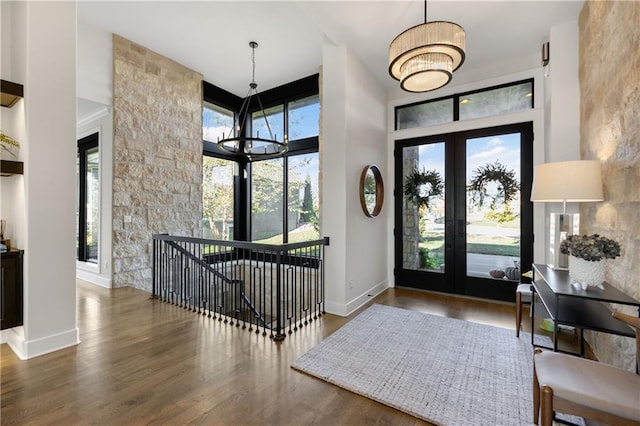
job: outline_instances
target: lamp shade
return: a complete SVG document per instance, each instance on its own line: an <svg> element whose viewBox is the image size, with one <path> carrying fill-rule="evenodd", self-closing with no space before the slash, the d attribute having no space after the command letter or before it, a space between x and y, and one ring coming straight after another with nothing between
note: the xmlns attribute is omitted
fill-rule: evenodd
<svg viewBox="0 0 640 426"><path fill-rule="evenodd" d="M595 202L604 200L603 193L600 162L592 160L573 161L546 163L536 166L534 173L531 201L538 202Z"/></svg>

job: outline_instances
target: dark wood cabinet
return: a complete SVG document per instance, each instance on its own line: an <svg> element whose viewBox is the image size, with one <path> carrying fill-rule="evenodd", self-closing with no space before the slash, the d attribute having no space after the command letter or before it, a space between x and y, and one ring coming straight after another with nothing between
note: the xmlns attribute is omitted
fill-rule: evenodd
<svg viewBox="0 0 640 426"><path fill-rule="evenodd" d="M23 325L23 250L12 250L0 254L1 265L0 272L0 329L5 329Z"/></svg>

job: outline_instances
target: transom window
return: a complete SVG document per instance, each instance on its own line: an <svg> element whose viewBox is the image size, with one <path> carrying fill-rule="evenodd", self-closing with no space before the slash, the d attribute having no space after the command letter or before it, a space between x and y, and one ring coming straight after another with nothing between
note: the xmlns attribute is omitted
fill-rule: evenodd
<svg viewBox="0 0 640 426"><path fill-rule="evenodd" d="M456 94L448 97L395 107L395 130L399 130L418 127L426 127L455 121L473 119L529 109L533 109L533 79L482 89L477 91Z"/></svg>

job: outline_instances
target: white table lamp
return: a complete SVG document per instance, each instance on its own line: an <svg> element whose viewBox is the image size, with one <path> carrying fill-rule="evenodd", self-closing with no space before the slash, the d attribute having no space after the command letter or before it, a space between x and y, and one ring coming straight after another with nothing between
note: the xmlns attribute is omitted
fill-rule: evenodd
<svg viewBox="0 0 640 426"><path fill-rule="evenodd" d="M559 249L561 241L570 235L579 234L579 214L566 214L566 202L596 202L604 200L603 195L600 162L591 160L578 160L561 162L545 163L535 167L531 198L532 202L563 202L563 214L555 213L550 214L550 266L555 269L568 269L568 256L561 254Z"/></svg>

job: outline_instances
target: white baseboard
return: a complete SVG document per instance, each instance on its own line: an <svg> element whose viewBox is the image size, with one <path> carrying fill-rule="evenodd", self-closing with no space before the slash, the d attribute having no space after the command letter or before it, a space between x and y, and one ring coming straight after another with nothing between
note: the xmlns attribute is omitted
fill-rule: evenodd
<svg viewBox="0 0 640 426"><path fill-rule="evenodd" d="M24 333L23 326L18 326L10 329L0 330L0 344L7 343L10 347L22 342L24 339Z"/></svg>
<svg viewBox="0 0 640 426"><path fill-rule="evenodd" d="M26 340L20 337L17 332L9 334L7 342L16 355L22 360L29 359L79 344L79 332L78 327L70 330L41 338L32 340ZM11 331L16 330L11 328Z"/></svg>
<svg viewBox="0 0 640 426"><path fill-rule="evenodd" d="M360 295L349 302L345 304L338 303L329 301L325 301L325 312L344 317L348 316L364 305L370 300L388 288L389 288L389 282L385 280Z"/></svg>
<svg viewBox="0 0 640 426"><path fill-rule="evenodd" d="M106 288L112 288L112 283L111 279L90 271L84 270L76 267L76 278L80 279L99 286Z"/></svg>

